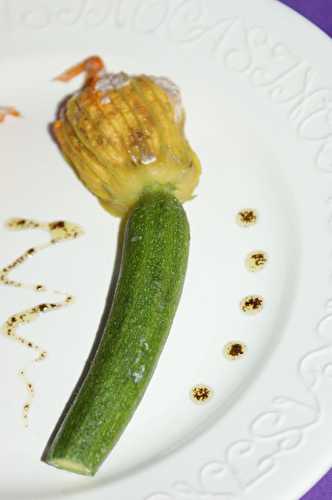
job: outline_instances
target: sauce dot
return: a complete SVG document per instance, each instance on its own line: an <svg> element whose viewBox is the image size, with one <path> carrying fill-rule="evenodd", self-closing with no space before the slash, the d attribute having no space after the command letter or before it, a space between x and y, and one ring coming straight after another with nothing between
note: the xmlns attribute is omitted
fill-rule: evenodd
<svg viewBox="0 0 332 500"><path fill-rule="evenodd" d="M190 393L191 397L191 398L194 402L199 404L203 404L210 400L213 394L213 392L211 388L205 385L197 385L192 388Z"/></svg>
<svg viewBox="0 0 332 500"><path fill-rule="evenodd" d="M246 345L239 341L232 341L228 343L227 343L224 348L224 353L227 359L234 360L243 357L247 350L247 349Z"/></svg>
<svg viewBox="0 0 332 500"><path fill-rule="evenodd" d="M252 314L250 315L256 314L262 310L263 306L263 298L260 296L254 295L250 295L245 297L241 300L240 307L243 312L247 314Z"/></svg>
<svg viewBox="0 0 332 500"><path fill-rule="evenodd" d="M249 227L255 224L256 224L258 216L257 211L253 209L242 209L237 213L236 218L236 222L242 227Z"/></svg>
<svg viewBox="0 0 332 500"><path fill-rule="evenodd" d="M249 253L246 258L245 264L248 271L252 272L256 272L262 270L265 266L267 262L267 254L263 251L257 250Z"/></svg>

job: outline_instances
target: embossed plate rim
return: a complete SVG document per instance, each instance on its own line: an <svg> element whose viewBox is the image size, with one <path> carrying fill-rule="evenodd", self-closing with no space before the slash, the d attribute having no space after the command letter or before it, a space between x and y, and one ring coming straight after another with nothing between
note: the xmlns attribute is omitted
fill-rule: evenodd
<svg viewBox="0 0 332 500"><path fill-rule="evenodd" d="M332 415L332 407L322 408L325 402L322 398L327 397L327 388L317 395L323 378L330 379L330 362L319 368L310 364L317 354L330 354L331 343L328 337L329 323L332 319L331 302L327 300L321 307L322 313L313 329L323 340L314 348L311 335L302 339L307 346L299 360L299 387L305 387L312 396L311 401L296 400L294 394L282 396L271 397L272 407L252 411L253 418L248 427L249 438L243 433L244 439L236 440L225 448L221 445L217 455L205 449L222 434L222 421L200 439L199 444L210 457L202 467L200 462L197 441L146 470L138 473L127 481L119 481L94 491L82 490L78 498L97 500L113 493L114 497L133 500L133 490L138 500L226 500L235 499L256 500L271 497L271 491L282 492L284 498L289 493L289 500L303 493L331 464L331 459L317 453L312 441L327 428L328 417ZM324 183L332 171L328 156L332 143L330 133L323 139L303 137L307 123L299 125L297 119L310 87L312 66L322 74L326 80L322 56L330 50L330 41L327 36L300 16L275 1L263 0L251 0L250 7L240 0L236 0L231 7L225 2L215 3L216 12L220 9L232 15L234 11L245 19L245 34L260 21L272 39L275 50L282 50L285 38L292 50L310 61L308 71L304 73L304 92L296 99L289 99L290 106L286 110L291 132L295 120L297 133L302 134L298 139L298 147L302 149L305 139L312 144L314 161ZM283 410L290 405L298 411L303 410L309 415L306 423L280 433L276 451L262 458L257 474L247 481L236 468L241 457L249 456L253 446L261 444L267 436L256 430L262 420L271 417L277 424L283 419ZM54 35L52 22L64 21L66 30L74 30L80 19L73 19L71 23L67 22L65 10L57 12L56 16L34 17L33 8L19 18L15 17L16 9L7 1L1 1L0 6L8 21L8 31L0 36L14 42L7 52L0 46L0 55L5 58L17 49L16 41L11 37L20 32L21 40L28 40L32 44L36 43L40 33ZM287 482L287 469L290 457L305 462L303 454L311 452L321 461L314 471L306 465L304 470L301 463L297 472L306 478L288 485L284 490L278 490L282 481ZM171 1L164 3L173 7L200 4L200 0ZM196 25L196 37L204 32L200 17L193 16L192 22ZM163 18L159 22L145 31L148 36L162 28ZM178 465L182 480L167 476L166 471L178 471ZM30 5L51 5L51 1L31 0ZM276 373L270 362L265 368L264 374ZM287 352L288 340L283 338L280 348ZM331 217L331 205L327 203L325 217ZM321 240L330 247L330 240L326 234ZM273 86L274 98L278 98L279 89ZM81 2L82 10L89 4L89 0ZM214 482L221 476L225 479L219 485ZM228 61L235 55L234 51L227 53ZM262 384L261 375L258 380L254 390ZM279 385L287 387L287 376ZM120 28L122 20L120 15L116 22ZM258 71L256 78L265 78ZM326 293L326 298L331 296L330 288ZM141 4L135 3L137 13ZM211 24L207 31L215 29ZM280 105L284 110L286 101ZM216 456L225 456L217 461ZM329 106L331 98L326 98ZM317 61L313 60L317 52ZM317 91L317 85L312 91Z"/></svg>

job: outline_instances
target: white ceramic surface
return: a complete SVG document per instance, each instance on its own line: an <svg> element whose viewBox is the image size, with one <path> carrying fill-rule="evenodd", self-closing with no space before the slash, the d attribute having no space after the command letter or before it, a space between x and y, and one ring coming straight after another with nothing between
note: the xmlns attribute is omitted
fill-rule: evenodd
<svg viewBox="0 0 332 500"><path fill-rule="evenodd" d="M30 245L46 240L44 233L11 233L2 226L6 219L13 216L32 217L48 221L63 218L82 224L87 234L81 239L54 247L34 258L15 274L24 281L38 280L76 295L76 304L46 316L20 331L47 348L50 357L29 371L37 389L28 430L22 426L21 406L26 393L16 371L31 359L31 352L0 336L1 415L0 438L0 498L4 500L31 500L59 498L89 500L267 500L296 500L331 466L330 425L332 414L332 315L331 298L332 132L331 41L309 22L272 0L112 0L28 0L0 0L0 104L14 104L23 112L24 120L9 119L0 129L1 267ZM66 86L52 81L54 75L93 52L103 55L109 69L169 76L181 86L187 111L187 135L202 160L203 174L195 200L186 205L192 230L190 263L182 301L160 363L140 407L111 456L94 479L67 474L40 463L39 458L50 433L78 377L93 340L103 307L115 255L118 221L107 214L77 180L49 137L47 127L61 98L78 87L79 80ZM0 322L12 313L35 304L38 299L32 292L0 287ZM239 309L240 298L253 292L265 296L265 309L254 317L246 317ZM269 254L268 266L261 273L249 273L244 266L245 255L256 248ZM234 223L237 210L248 206L258 209L260 221L253 228L243 229ZM234 339L247 343L248 351L244 358L233 363L223 357L223 345ZM207 405L195 405L189 398L190 387L201 382L214 389L214 396Z"/></svg>

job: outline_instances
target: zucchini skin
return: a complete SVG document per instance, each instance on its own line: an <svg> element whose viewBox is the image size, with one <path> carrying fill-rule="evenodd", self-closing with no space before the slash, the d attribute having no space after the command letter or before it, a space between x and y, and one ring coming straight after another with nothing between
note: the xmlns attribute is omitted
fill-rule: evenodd
<svg viewBox="0 0 332 500"><path fill-rule="evenodd" d="M94 475L120 437L144 394L169 333L181 294L187 265L190 235L186 214L180 202L170 193L161 190L145 192L133 209L126 223L120 271L115 294L99 344L92 350L85 375L66 412L61 418L44 452L42 460L51 465L85 475Z"/></svg>

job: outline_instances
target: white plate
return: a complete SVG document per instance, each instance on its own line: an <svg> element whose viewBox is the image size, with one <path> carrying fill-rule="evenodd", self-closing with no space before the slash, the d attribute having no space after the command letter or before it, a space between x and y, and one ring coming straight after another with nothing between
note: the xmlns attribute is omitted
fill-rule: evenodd
<svg viewBox="0 0 332 500"><path fill-rule="evenodd" d="M330 425L332 414L332 340L330 215L331 211L332 134L331 41L317 29L281 4L270 0L210 0L208 4L202 0L99 0L31 0L27 2L0 0L1 104L14 104L25 114L22 120L9 120L0 130L1 172L1 222L12 216L33 217L44 220L63 218L82 224L87 232L83 239L57 246L32 259L15 275L26 281L43 280L52 287L70 291L77 299L73 307L50 314L25 328L23 332L46 347L50 357L29 371L37 390L27 430L22 426L21 407L26 391L16 371L31 359L31 353L2 336L0 353L1 387L0 470L0 497L6 500L29 500L58 498L142 500L265 500L296 499L331 466ZM190 264L182 301L166 347L145 398L112 454L94 479L65 474L38 461L50 433L76 381L91 346L103 307L115 255L118 221L107 214L77 180L48 135L47 127L61 98L78 87L79 80L66 86L50 81L54 75L93 52L103 55L110 69L169 76L181 86L187 110L187 133L205 168L195 200L186 205L192 230ZM13 233L0 226L2 266L32 243L46 241L43 233ZM1 319L38 301L34 293L1 287ZM265 296L265 309L252 318L240 313L239 300L250 292ZM261 248L269 254L268 266L260 273L249 273L243 264L247 252ZM247 356L232 363L223 356L223 345L234 338L248 344ZM248 230L235 225L235 213L246 206L258 209L259 223ZM215 395L206 405L195 405L189 398L190 387L198 383L209 384Z"/></svg>

